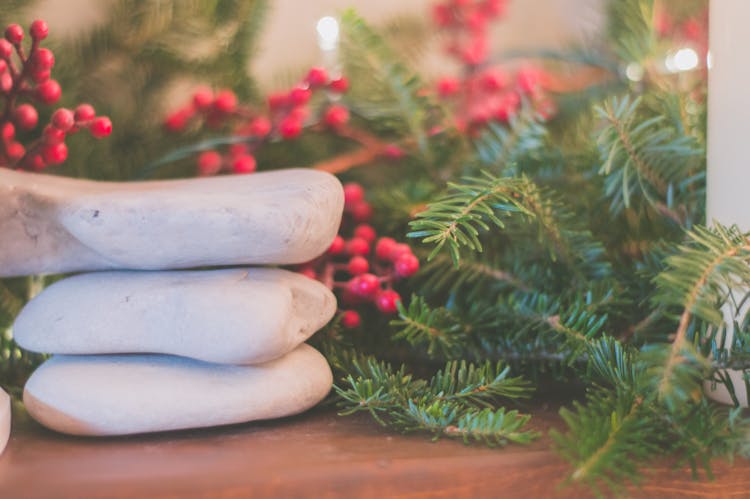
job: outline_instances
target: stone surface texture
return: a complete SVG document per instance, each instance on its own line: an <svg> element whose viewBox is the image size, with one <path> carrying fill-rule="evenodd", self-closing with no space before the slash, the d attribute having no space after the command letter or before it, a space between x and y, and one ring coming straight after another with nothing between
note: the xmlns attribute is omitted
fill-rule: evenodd
<svg viewBox="0 0 750 499"><path fill-rule="evenodd" d="M0 388L0 453L1 455L8 442L11 428L11 400L8 394Z"/></svg>
<svg viewBox="0 0 750 499"><path fill-rule="evenodd" d="M25 349L43 353L66 354L160 353L185 356L216 363L255 364L278 358L294 349L327 323L336 312L336 298L323 284L300 274L279 269L261 268L237 268L205 271L110 271L81 274L54 283L28 303L17 318L13 329L16 342Z"/></svg>
<svg viewBox="0 0 750 499"><path fill-rule="evenodd" d="M0 233L4 242L0 247L0 277L24 275L128 268L154 270L220 265L303 263L323 253L336 235L343 210L343 192L340 182L333 175L308 169L289 169L238 176L123 183L97 182L0 169Z"/></svg>
<svg viewBox="0 0 750 499"><path fill-rule="evenodd" d="M95 436L132 434L224 425L293 415L311 408L327 395L332 385L332 374L324 357L310 346L303 344L282 358L256 366L237 366L214 364L178 357L154 355L108 356L55 356L48 360L31 376L24 390L24 403L30 415L44 426L63 433Z"/></svg>

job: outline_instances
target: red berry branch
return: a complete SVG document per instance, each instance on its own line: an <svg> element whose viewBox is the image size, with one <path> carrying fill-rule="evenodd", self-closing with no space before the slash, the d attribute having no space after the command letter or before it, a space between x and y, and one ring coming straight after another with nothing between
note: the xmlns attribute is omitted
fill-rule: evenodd
<svg viewBox="0 0 750 499"><path fill-rule="evenodd" d="M456 118L456 125L459 130L473 131L492 121L506 123L518 112L524 99L545 117L555 113L554 103L543 91L546 75L539 69L526 64L513 72L496 66L486 67L489 46L488 29L490 22L501 18L505 11L507 0L446 0L435 5L433 9L433 17L438 28L445 32L448 41L445 47L446 53L455 58L464 66L463 77L444 77L437 81L436 94L451 104Z"/></svg>
<svg viewBox="0 0 750 499"><path fill-rule="evenodd" d="M320 257L299 267L298 271L311 278L320 280L337 294L340 303L349 308L340 311L341 323L348 328L357 328L361 323L361 315L352 307L363 306L373 306L383 314L390 315L398 311L397 305L401 298L392 285L399 280L414 275L419 269L419 261L407 244L398 242L388 237L378 237L375 229L368 223L372 216L372 207L365 199L365 193L360 184L349 183L344 186L345 202L344 219L339 233L326 253Z"/></svg>
<svg viewBox="0 0 750 499"><path fill-rule="evenodd" d="M4 100L4 107L0 119L0 166L23 169L42 170L48 166L60 164L67 159L68 151L65 141L67 136L86 127L94 138L109 136L112 128L111 120L104 116L96 116L94 108L87 104L81 104L74 110L59 108L53 112L49 122L43 129L41 136L24 145L18 140L17 132L33 131L38 125L39 117L35 104L51 105L59 100L62 92L59 83L50 77L55 61L53 52L39 45L48 35L48 27L44 21L36 20L30 26L31 43L27 54L22 42L25 34L21 26L14 24L7 26L4 33L5 37L0 40L0 95Z"/></svg>
<svg viewBox="0 0 750 499"><path fill-rule="evenodd" d="M203 88L195 92L191 101L168 116L163 125L170 132L181 132L190 127L197 128L204 126L211 128L231 127L233 136L245 139L220 151L212 150L202 152L197 158L198 174L203 175L215 175L223 172L250 173L256 170L255 152L269 141L296 139L306 128L320 130L325 129L358 142L364 146L365 154L359 151L341 156L338 162L327 161L321 164L319 169L335 173L349 168L354 164L363 164L380 155L393 155L393 147L381 142L377 137L349 126L350 113L347 107L334 101L347 90L349 85L345 77L331 79L323 68L312 68L301 82L287 91L273 93L268 96L266 106L261 109L239 103L235 94L229 90L223 90L214 94L211 89ZM327 96L319 106L313 107L314 97Z"/></svg>

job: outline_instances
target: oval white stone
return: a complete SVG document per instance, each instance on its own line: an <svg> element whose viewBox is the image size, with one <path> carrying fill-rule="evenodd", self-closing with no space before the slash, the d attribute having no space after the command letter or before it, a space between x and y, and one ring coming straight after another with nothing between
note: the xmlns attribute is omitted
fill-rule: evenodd
<svg viewBox="0 0 750 499"><path fill-rule="evenodd" d="M113 271L83 274L61 280L48 287L27 304L18 316L13 328L15 341L25 349L43 353L70 354L159 353L186 356L210 362L238 364L257 364L282 356L295 348L327 323L336 312L336 300L332 292L319 282L299 274L279 269L243 268L206 271Z"/></svg>
<svg viewBox="0 0 750 499"><path fill-rule="evenodd" d="M9 395L0 388L0 453L1 455L8 442L11 428L11 401Z"/></svg>
<svg viewBox="0 0 750 499"><path fill-rule="evenodd" d="M24 403L30 415L44 426L60 432L77 435L121 435L224 425L293 415L311 408L326 396L332 386L332 374L324 357L310 346L303 344L282 358L258 366L236 366L213 364L184 358L157 355L109 356L54 356L39 367L28 380L24 392Z"/></svg>
<svg viewBox="0 0 750 499"><path fill-rule="evenodd" d="M3 243L0 247L0 277L6 276L125 268L155 270L220 265L304 263L323 253L329 246L338 231L344 204L342 185L333 175L308 169L290 169L236 176L124 183L98 182L14 171L3 168L0 172L0 231Z"/></svg>

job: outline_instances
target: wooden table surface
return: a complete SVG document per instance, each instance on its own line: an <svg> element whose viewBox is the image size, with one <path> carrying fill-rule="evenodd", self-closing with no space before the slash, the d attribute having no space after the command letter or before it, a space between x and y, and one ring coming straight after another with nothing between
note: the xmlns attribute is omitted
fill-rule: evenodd
<svg viewBox="0 0 750 499"><path fill-rule="evenodd" d="M549 447L550 441L546 437L528 447L510 446L503 449L489 449L446 440L431 442L427 437L394 435L372 423L367 416L341 417L324 408L300 416L274 421L211 429L121 438L76 438L53 433L32 422L19 406L14 409L14 428L8 448L0 458L0 499L50 498L146 498L349 497L455 498L459 497L578 498L591 497L587 490L580 487L559 488L567 467ZM717 463L715 481L692 482L689 471L664 466L653 469L640 489L633 489L630 497L750 497L750 464L741 460L733 465ZM535 426L542 431L560 425L555 408L542 408L535 412Z"/></svg>

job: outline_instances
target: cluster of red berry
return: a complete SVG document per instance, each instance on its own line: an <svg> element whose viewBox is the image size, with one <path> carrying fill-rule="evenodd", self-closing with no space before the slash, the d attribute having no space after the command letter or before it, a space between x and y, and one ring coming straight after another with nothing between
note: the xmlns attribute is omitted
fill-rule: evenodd
<svg viewBox="0 0 750 499"><path fill-rule="evenodd" d="M5 107L0 119L0 166L38 170L64 162L67 158L68 150L65 141L66 136L86 127L95 138L108 137L113 127L109 118L103 116L97 117L93 107L87 104L80 104L75 111L61 107L53 113L40 138L25 146L18 141L16 135L17 130L30 131L37 127L39 119L37 109L29 102L19 103L20 98L48 105L56 103L60 99L61 89L57 81L50 78L52 68L55 62L54 54L49 49L40 47L40 42L48 36L48 26L43 20L36 20L30 25L31 46L27 55L22 44L25 35L22 27L16 24L8 25L4 33L5 37L0 40L0 94L5 100Z"/></svg>
<svg viewBox="0 0 750 499"><path fill-rule="evenodd" d="M488 56L487 28L490 21L502 17L505 11L507 0L446 0L441 3L437 3L433 8L433 17L438 27L447 31L449 41L446 47L448 53L461 59L466 65L475 66L484 63Z"/></svg>
<svg viewBox="0 0 750 499"><path fill-rule="evenodd" d="M345 216L340 232L326 253L320 257L301 266L298 271L309 277L320 280L339 295L339 302L348 307L371 303L381 312L388 315L396 313L400 296L393 288L394 281L414 275L419 269L419 261L407 244L398 242L388 237L378 237L374 228L367 223L372 215L372 208L365 198L365 192L361 185L354 183L349 183L344 186L345 202ZM341 312L341 324L348 328L357 328L361 323L361 315L356 311L350 308Z"/></svg>
<svg viewBox="0 0 750 499"><path fill-rule="evenodd" d="M314 92L325 91L340 95L348 89L348 80L343 77L331 79L324 68L312 68L302 82L289 91L273 93L267 99L267 110L261 111L239 104L236 95L227 89L214 94L210 89L204 88L197 91L189 103L168 116L165 122L166 129L173 132L180 132L190 125L205 125L216 129L228 124L233 126L233 136L246 139L229 147L223 154L215 150L205 151L197 157L199 175L214 175L224 171L231 171L235 173L252 173L256 168L255 151L266 141L278 139L293 139L299 136L305 126L321 123L335 130L346 124L349 119L349 111L345 106L328 102L320 116L313 116L310 105Z"/></svg>
<svg viewBox="0 0 750 499"><path fill-rule="evenodd" d="M446 47L446 52L457 59L467 67L463 77L445 77L438 80L436 89L438 96L453 104L458 130L473 131L492 121L506 123L518 112L524 99L543 115L548 116L554 112L554 103L542 92L542 84L545 75L537 68L527 65L520 68L513 74L498 67L482 68L488 57L488 21L499 19L505 11L507 0L446 0L434 6L433 17L438 27L447 32L449 41Z"/></svg>

